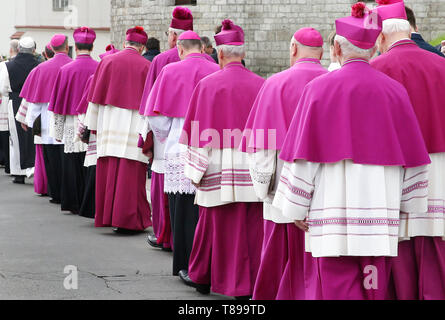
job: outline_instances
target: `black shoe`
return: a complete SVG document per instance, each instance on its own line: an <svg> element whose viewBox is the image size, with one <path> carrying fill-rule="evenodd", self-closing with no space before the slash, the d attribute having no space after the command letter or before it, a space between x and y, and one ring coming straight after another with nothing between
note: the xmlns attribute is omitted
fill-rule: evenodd
<svg viewBox="0 0 445 320"><path fill-rule="evenodd" d="M130 230L122 228L114 228L112 229L116 234L129 235L135 235L140 233L144 231L142 231Z"/></svg>
<svg viewBox="0 0 445 320"><path fill-rule="evenodd" d="M189 276L188 273L189 272L185 270L181 270L179 273L179 276L182 281L183 281L185 285L195 288L199 293L206 295L210 294L210 285L204 285L198 284L192 281Z"/></svg>
<svg viewBox="0 0 445 320"><path fill-rule="evenodd" d="M58 200L52 199L48 201L51 202L49 203L60 205L61 204L61 200Z"/></svg>
<svg viewBox="0 0 445 320"><path fill-rule="evenodd" d="M153 234L149 234L147 241L150 246L154 248L161 248L164 247L160 244L158 244L158 240L156 236Z"/></svg>
<svg viewBox="0 0 445 320"><path fill-rule="evenodd" d="M167 252L173 252L172 248L170 248L162 247L162 251Z"/></svg>
<svg viewBox="0 0 445 320"><path fill-rule="evenodd" d="M23 176L15 176L14 180L13 181L14 184L25 184L25 177Z"/></svg>

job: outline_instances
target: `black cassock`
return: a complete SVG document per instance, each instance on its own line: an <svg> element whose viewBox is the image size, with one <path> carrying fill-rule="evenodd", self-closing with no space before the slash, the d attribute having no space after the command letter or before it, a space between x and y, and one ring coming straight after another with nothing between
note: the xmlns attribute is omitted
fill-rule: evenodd
<svg viewBox="0 0 445 320"><path fill-rule="evenodd" d="M14 116L15 117L20 107L22 100L19 96L26 79L31 71L39 64L34 55L25 53L19 53L14 59L6 63L6 65L9 75L10 84L12 92L10 92L9 96L12 101ZM18 121L16 121L16 128L19 142L20 158L20 165L22 170L34 167L35 165L35 151L34 138L32 130L24 131Z"/></svg>

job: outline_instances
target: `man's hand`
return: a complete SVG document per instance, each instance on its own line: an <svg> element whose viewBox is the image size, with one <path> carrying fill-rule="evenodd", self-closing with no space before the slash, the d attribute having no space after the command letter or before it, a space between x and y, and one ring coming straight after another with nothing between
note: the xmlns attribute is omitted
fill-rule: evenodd
<svg viewBox="0 0 445 320"><path fill-rule="evenodd" d="M193 186L195 186L195 188L199 189L201 184L202 183L195 183L192 181Z"/></svg>
<svg viewBox="0 0 445 320"><path fill-rule="evenodd" d="M153 151L149 150L151 151L149 151L143 154L147 157L147 158L151 160L153 157Z"/></svg>
<svg viewBox="0 0 445 320"><path fill-rule="evenodd" d="M28 131L28 129L27 125L26 125L22 123L21 124L22 129L26 132Z"/></svg>
<svg viewBox="0 0 445 320"><path fill-rule="evenodd" d="M309 232L309 226L307 222L307 219L306 219L302 221L295 221L295 224L297 227L305 232Z"/></svg>
<svg viewBox="0 0 445 320"><path fill-rule="evenodd" d="M445 54L445 40L441 42L441 51L444 55Z"/></svg>

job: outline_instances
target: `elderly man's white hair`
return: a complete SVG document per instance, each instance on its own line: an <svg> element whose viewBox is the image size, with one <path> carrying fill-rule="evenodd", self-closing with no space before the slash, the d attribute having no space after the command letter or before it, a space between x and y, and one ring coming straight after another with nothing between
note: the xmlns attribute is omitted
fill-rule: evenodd
<svg viewBox="0 0 445 320"><path fill-rule="evenodd" d="M218 52L221 51L223 52L225 56L235 58L242 58L245 56L246 50L244 45L239 46L231 45L218 45L217 48Z"/></svg>
<svg viewBox="0 0 445 320"><path fill-rule="evenodd" d="M411 27L408 21L403 19L388 19L383 21L383 26L382 33L386 35L387 34L389 34L399 32L403 32L410 33L411 31Z"/></svg>
<svg viewBox="0 0 445 320"><path fill-rule="evenodd" d="M11 39L10 46L11 50L15 53L18 53L19 41L17 39L13 39L12 41Z"/></svg>
<svg viewBox="0 0 445 320"><path fill-rule="evenodd" d="M335 41L338 42L342 50L343 56L348 56L355 55L363 58L368 59L372 58L374 51L375 47L374 47L370 49L363 49L356 46L344 37L339 35L335 35Z"/></svg>
<svg viewBox="0 0 445 320"><path fill-rule="evenodd" d="M173 28L172 29L170 26L169 31L174 33L178 36L180 36L183 32L184 34L185 30Z"/></svg>

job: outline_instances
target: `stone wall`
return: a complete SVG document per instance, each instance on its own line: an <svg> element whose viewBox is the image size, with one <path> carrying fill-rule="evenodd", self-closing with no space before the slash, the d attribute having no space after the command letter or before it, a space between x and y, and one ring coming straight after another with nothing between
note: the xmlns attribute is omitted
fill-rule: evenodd
<svg viewBox="0 0 445 320"><path fill-rule="evenodd" d="M214 29L224 19L229 18L243 27L246 33L247 51L246 63L250 69L263 76L267 76L285 69L289 63L288 53L290 40L294 32L301 27L311 26L321 31L326 41L329 34L333 29L335 19L349 14L351 4L357 1L349 0L197 0L197 6L189 6L195 16L195 29L201 36L208 36L212 39ZM166 49L167 39L165 33L168 29L175 0L111 0L111 18L112 40L114 44L122 44L126 30L136 25L142 25L148 30L149 36L154 36L161 40L162 49ZM407 0L406 3L414 9L417 15L419 28L427 41L445 33L445 0ZM329 55L327 46L324 58L324 64L328 64ZM374 1L370 1L371 7Z"/></svg>

